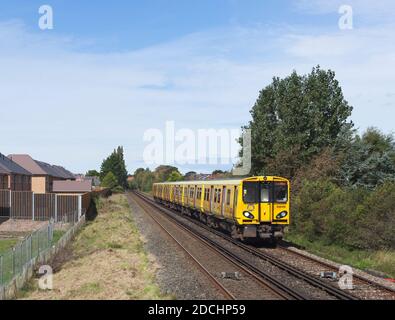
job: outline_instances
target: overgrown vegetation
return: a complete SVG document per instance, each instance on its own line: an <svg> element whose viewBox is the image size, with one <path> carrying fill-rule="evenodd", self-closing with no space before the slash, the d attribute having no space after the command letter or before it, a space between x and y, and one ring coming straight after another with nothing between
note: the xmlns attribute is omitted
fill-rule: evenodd
<svg viewBox="0 0 395 320"><path fill-rule="evenodd" d="M342 91L333 71L326 71L316 66L309 75L300 76L294 71L289 77L282 79L274 78L272 83L261 91L258 99L251 111L252 119L245 128L252 129L252 164L253 174L264 175L280 175L290 178L292 182L292 210L293 216L289 237L301 241L342 248L351 253L357 250L380 250L384 252L395 249L395 145L393 136L381 133L378 129L370 128L361 135L357 134L349 120L352 108L344 98ZM386 268L387 272L395 273L393 269Z"/></svg>

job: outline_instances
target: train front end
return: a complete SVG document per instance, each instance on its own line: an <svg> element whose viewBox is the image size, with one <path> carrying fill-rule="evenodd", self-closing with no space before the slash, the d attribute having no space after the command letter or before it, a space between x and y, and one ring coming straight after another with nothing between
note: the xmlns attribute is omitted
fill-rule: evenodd
<svg viewBox="0 0 395 320"><path fill-rule="evenodd" d="M263 177L253 177L242 180L241 190L242 190L239 201L237 221L239 225L243 224L243 236L249 238L258 238L272 240L278 240L283 238L284 234L284 228L290 224L290 185L289 180L281 177L267 176Z"/></svg>

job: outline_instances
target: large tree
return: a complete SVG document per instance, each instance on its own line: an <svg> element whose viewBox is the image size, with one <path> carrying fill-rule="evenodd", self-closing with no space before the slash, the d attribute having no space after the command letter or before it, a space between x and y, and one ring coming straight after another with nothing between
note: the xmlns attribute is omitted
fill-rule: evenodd
<svg viewBox="0 0 395 320"><path fill-rule="evenodd" d="M181 176L182 176L177 167L166 165L160 165L160 166L156 168L154 172L155 180L157 182L163 182L167 181L173 172L175 172Z"/></svg>
<svg viewBox="0 0 395 320"><path fill-rule="evenodd" d="M298 168L309 161L327 147L341 144L343 139L352 128L353 124L347 120L351 114L352 108L344 98L341 87L335 78L335 74L332 70L324 71L317 65L310 74L301 76L294 71L291 75L283 79L274 78L271 84L260 92L258 99L250 112L253 120L244 128L251 129L252 155L252 170L254 174L281 174L289 177L293 176Z"/></svg>
<svg viewBox="0 0 395 320"><path fill-rule="evenodd" d="M101 166L100 177L102 180L110 171L114 174L117 179L119 186L123 187L123 188L127 187L127 174L126 165L124 159L124 152L123 147L119 146L118 148L113 151L111 155L104 160Z"/></svg>
<svg viewBox="0 0 395 320"><path fill-rule="evenodd" d="M395 144L393 134L386 135L382 133L377 129L373 128L369 128L362 136L356 135L351 142L348 147L343 153L341 167L341 172L342 184L350 186L361 186L372 189L386 181L395 181Z"/></svg>

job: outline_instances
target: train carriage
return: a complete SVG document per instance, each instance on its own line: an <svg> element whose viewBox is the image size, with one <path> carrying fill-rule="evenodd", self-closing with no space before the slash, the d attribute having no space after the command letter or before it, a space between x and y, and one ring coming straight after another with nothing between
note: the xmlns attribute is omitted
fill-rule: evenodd
<svg viewBox="0 0 395 320"><path fill-rule="evenodd" d="M153 195L155 200L169 207L176 209L182 213L195 217L214 228L227 230L235 238L243 239L252 238L268 239L273 241L283 238L284 229L290 222L289 202L290 194L290 183L286 178L271 176L260 176L243 179L200 181L192 181L157 183L153 187Z"/></svg>

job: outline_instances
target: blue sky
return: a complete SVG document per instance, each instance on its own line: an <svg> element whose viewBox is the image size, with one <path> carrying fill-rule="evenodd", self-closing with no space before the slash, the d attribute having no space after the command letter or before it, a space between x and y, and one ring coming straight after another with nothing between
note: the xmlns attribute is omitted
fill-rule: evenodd
<svg viewBox="0 0 395 320"><path fill-rule="evenodd" d="M84 1L68 0L58 1L14 0L0 2L0 112L2 141L0 147L2 153L28 153L41 160L64 165L75 172L83 172L91 168L98 168L102 159L119 143L125 146L127 164L130 171L145 165L142 156L146 144L143 140L144 131L151 128L164 129L165 121L174 121L177 129L221 128L230 129L238 128L249 121L249 112L260 90L270 82L273 76L286 76L294 69L301 73L308 72L317 64L334 70L344 90L345 97L354 107L352 119L361 131L373 125L388 133L393 130L394 109L395 27L393 20L395 1L385 0L376 3L365 0L332 1L316 0L245 1L229 0L180 1L176 0L124 1ZM38 8L44 4L51 5L54 11L54 29L43 31L38 28ZM339 15L338 10L341 4L351 4L354 14L354 29L341 31L338 26ZM183 172L191 169L208 171L216 167L183 165Z"/></svg>

